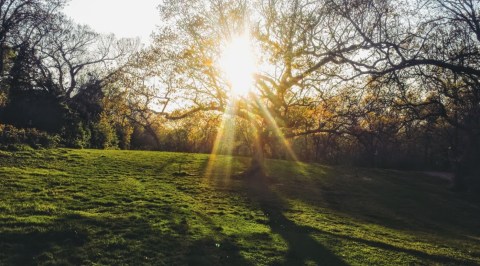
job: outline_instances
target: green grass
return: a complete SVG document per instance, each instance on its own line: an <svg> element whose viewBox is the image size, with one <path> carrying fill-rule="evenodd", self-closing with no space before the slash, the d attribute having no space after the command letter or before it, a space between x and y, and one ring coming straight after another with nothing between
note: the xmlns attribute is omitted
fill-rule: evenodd
<svg viewBox="0 0 480 266"><path fill-rule="evenodd" d="M209 155L130 151L74 150L59 149L34 151L0 152L0 265L90 264L133 265L145 264L162 265L343 265L471 265L480 264L480 201L449 191L447 181L414 173L382 170L354 169L271 160L268 164L269 177L265 182L245 181L227 176L226 165L231 165L233 174L241 172L248 162L247 158L218 157L213 162L213 174L206 175L209 159Z"/></svg>

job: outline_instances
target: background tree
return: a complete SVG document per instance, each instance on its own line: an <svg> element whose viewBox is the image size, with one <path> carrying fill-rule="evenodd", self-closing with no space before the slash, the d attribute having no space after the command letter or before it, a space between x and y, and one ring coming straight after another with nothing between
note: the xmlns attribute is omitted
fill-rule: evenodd
<svg viewBox="0 0 480 266"><path fill-rule="evenodd" d="M5 73L5 60L8 60L8 53L12 50L16 50L20 46L24 46L28 43L32 44L39 41L45 35L46 29L50 28L51 20L63 5L66 1L60 0L45 1L41 0L6 0L0 2L0 76L3 80Z"/></svg>
<svg viewBox="0 0 480 266"><path fill-rule="evenodd" d="M368 74L383 82L385 87L396 88L396 103L403 108L410 109L419 121L437 117L455 128L455 140L451 142L452 163L456 171L456 188L465 189L465 180L470 179L470 185L479 182L474 177L478 176L479 170L475 161L480 156L479 138L479 100L478 93L479 67L478 63L479 49L479 1L422 1L365 1L353 6L347 1L329 1L334 11L357 31L359 36L367 43L364 60L359 61L357 58L341 55L341 60L349 63L357 75Z"/></svg>
<svg viewBox="0 0 480 266"><path fill-rule="evenodd" d="M2 82L2 88L6 97L5 104L0 116L3 122L20 127L33 127L53 133L63 133L64 143L69 146L90 146L88 142L93 131L99 134L107 133L97 123L102 123L103 101L104 96L103 89L106 85L113 82L131 54L136 50L136 42L126 39L118 40L112 35L100 35L85 26L78 25L65 18L59 9L64 1L31 1L2 1L0 7L3 14L4 26L1 37L9 52L7 57L3 57L9 64L7 71Z"/></svg>

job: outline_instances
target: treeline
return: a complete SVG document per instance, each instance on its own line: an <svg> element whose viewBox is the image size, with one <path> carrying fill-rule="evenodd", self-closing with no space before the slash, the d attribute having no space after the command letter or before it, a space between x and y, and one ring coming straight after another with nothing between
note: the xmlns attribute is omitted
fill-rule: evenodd
<svg viewBox="0 0 480 266"><path fill-rule="evenodd" d="M27 0L0 1L0 145L5 148L20 149L15 143L23 143L33 147L55 147L143 149L210 153L217 146L217 152L251 156L260 162L263 157L293 159L316 162L410 169L455 170L459 188L468 180L478 180L480 151L480 32L479 1L374 0L360 1L335 0L309 1L232 1L194 0L189 2L165 1L159 6L159 17L162 21L150 46L141 49L136 41L101 35L85 26L75 24L60 12L65 1ZM255 92L232 103L229 83L219 65L222 47L236 32L248 32L259 50L259 69L255 76Z"/></svg>
<svg viewBox="0 0 480 266"><path fill-rule="evenodd" d="M65 1L61 0L48 1L36 0L9 0L0 2L0 98L1 144L14 149L15 143L25 143L35 147L50 147L54 146L102 148L115 147L121 144L114 127L104 118L104 88L114 80L116 74L125 64L137 44L132 40L119 40L112 36L100 35L86 26L77 25L61 13Z"/></svg>

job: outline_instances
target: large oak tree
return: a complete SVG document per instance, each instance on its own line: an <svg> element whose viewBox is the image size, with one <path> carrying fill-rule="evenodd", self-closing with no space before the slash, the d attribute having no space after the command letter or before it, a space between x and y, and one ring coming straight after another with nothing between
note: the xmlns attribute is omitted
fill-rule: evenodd
<svg viewBox="0 0 480 266"><path fill-rule="evenodd" d="M284 139L307 134L338 131L338 126L324 122L325 117L318 116L317 110L322 102L336 94L341 88L337 86L334 76L339 70L341 64L338 55L354 55L366 44L365 40L357 36L358 32L344 23L339 24L330 6L324 1L231 1L212 0L208 1L166 1L159 7L164 23L157 33L154 46L150 55L159 64L163 66L159 74L175 78L168 83L175 91L170 97L182 102L185 107L181 110L163 112L159 113L170 119L178 119L199 111L229 112L252 123L257 140L254 159L252 163L252 172L262 170L263 152L275 148L274 142L284 142ZM238 34L250 34L254 46L258 48L259 64L255 76L255 88L251 94L235 101L233 107L229 107L231 100L231 85L219 65L223 47ZM306 115L316 115L307 123L300 123Z"/></svg>

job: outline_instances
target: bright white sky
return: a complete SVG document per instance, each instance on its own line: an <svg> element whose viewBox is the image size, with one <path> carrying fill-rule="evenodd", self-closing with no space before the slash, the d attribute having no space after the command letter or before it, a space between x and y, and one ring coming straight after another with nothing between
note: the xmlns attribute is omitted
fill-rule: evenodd
<svg viewBox="0 0 480 266"><path fill-rule="evenodd" d="M160 3L160 0L138 0L134 1L130 0L71 0L64 10L65 14L75 20L77 23L90 25L96 31L100 33L113 33L118 37L126 37L131 38L140 37L143 43L148 43L150 38L150 33L155 30L155 25L159 25L160 19L156 6Z"/></svg>

